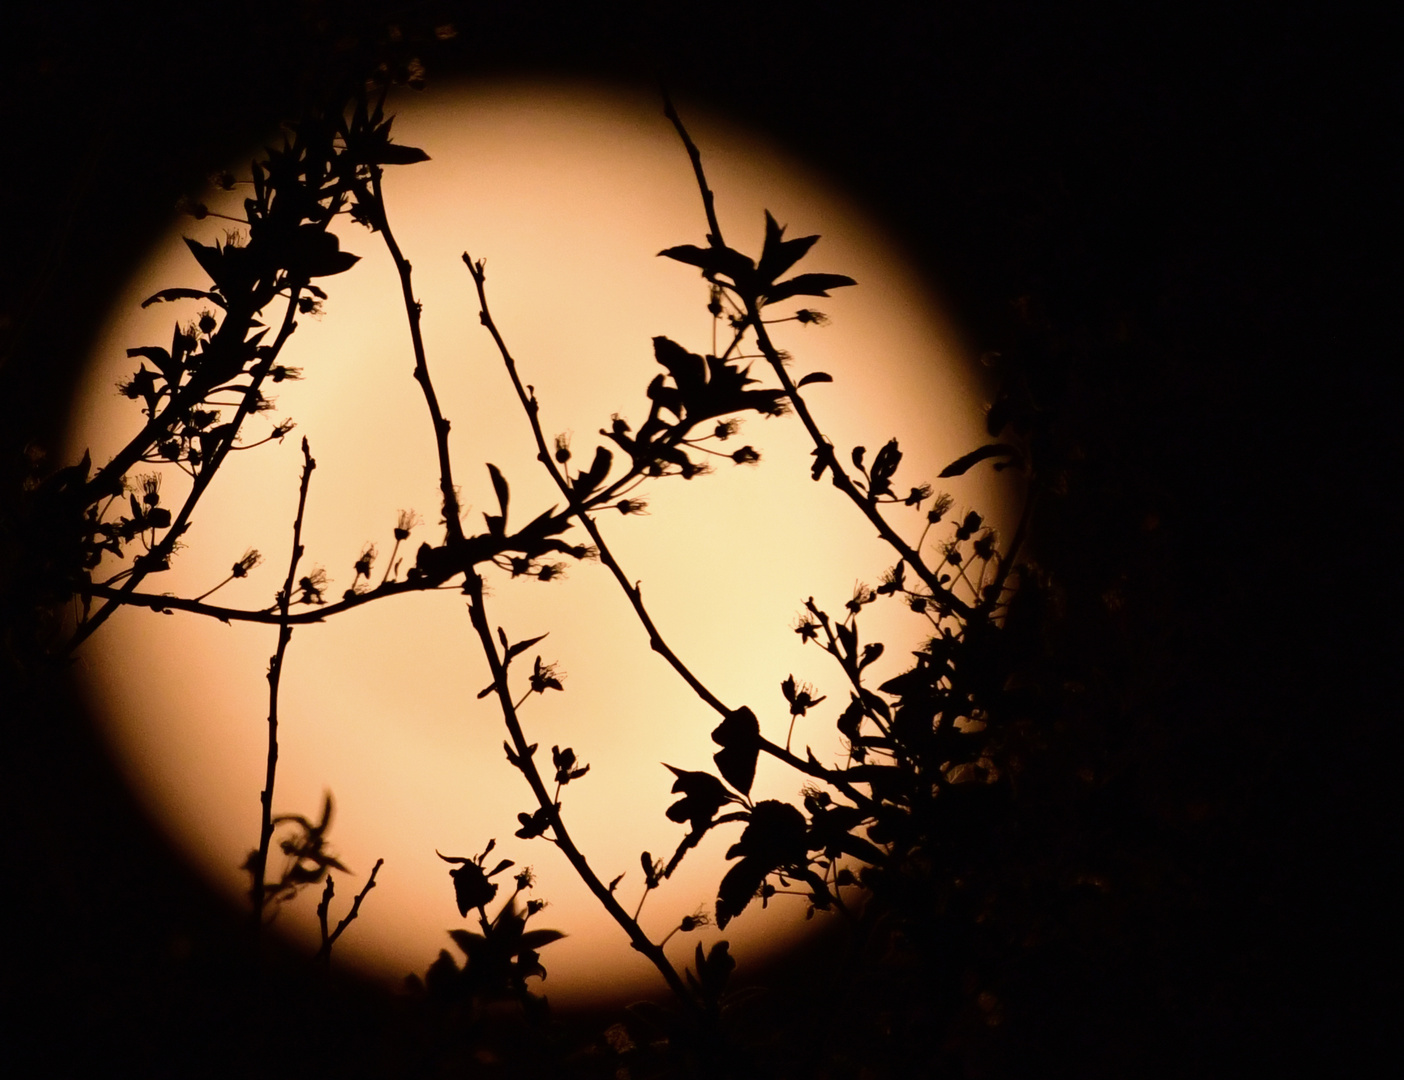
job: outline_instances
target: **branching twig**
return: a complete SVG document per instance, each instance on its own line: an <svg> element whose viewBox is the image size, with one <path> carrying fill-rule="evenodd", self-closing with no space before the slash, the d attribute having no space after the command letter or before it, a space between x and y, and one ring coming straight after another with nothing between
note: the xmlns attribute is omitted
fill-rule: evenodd
<svg viewBox="0 0 1404 1080"><path fill-rule="evenodd" d="M527 742L512 699L506 673L484 609L483 581L478 574L470 572L464 588L470 598L469 607L470 618L489 664L493 682L503 715L518 761L518 767L527 780L540 808L549 816L554 840L577 874L629 938L632 947L646 957L660 973L679 1000L690 1009L695 1007L694 999L659 945L652 942L637 923L622 907L573 842L535 764L532 749Z"/></svg>
<svg viewBox="0 0 1404 1080"><path fill-rule="evenodd" d="M481 322L493 339L530 423L541 462L590 536L599 553L599 557L615 578L648 636L650 648L664 659L703 702L725 719L735 713L694 674L669 646L643 603L640 583L631 581L619 564L593 518L557 466L550 452L539 419L539 404L522 383L515 361L491 314L485 290L485 270L483 261L474 261L466 251L462 257L473 279L478 297ZM861 806L872 802L847 784L839 773L802 759L761 736L760 749L808 775L832 784Z"/></svg>
<svg viewBox="0 0 1404 1080"><path fill-rule="evenodd" d="M753 293L739 294L745 306L747 321L755 331L758 346L779 379L782 387L814 444L819 462L828 468L833 484L855 504L878 530L879 534L921 577L940 603L967 620L976 615L975 609L952 594L920 557L890 526L874 504L860 492L835 457L832 446L822 433L784 365L779 351L770 339L761 315L760 298ZM713 193L708 186L699 151L683 124L672 103L665 93L665 116L672 122L688 153L702 198L709 228L708 241L713 248L724 248L725 244L715 210Z"/></svg>
<svg viewBox="0 0 1404 1080"><path fill-rule="evenodd" d="M343 933L358 916L361 904L370 890L375 887L377 874L384 862L383 858L377 860L365 884L355 898L348 913L338 924L335 930L328 934L328 918L330 901L334 894L333 878L329 873L322 899L317 909L321 932L321 944L313 959L329 966L332 947Z"/></svg>
<svg viewBox="0 0 1404 1080"><path fill-rule="evenodd" d="M242 423L258 398L260 388L284 343L294 330L299 287L293 285L277 338L251 373L251 382L228 429L228 434L201 468L182 507L160 541L133 571L123 584L120 596L112 598L78 628L66 646L66 651L71 653L90 637L133 592L152 567L163 564L173 552L176 543L188 527L190 516L199 500L213 479L231 448Z"/></svg>

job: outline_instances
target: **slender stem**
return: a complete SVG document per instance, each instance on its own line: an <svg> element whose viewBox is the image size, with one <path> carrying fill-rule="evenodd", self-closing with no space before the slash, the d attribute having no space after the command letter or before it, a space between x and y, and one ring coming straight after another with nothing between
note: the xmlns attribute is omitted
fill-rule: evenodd
<svg viewBox="0 0 1404 1080"><path fill-rule="evenodd" d="M193 603L198 604L230 582L235 579L235 574L232 573L219 583L199 596L193 599Z"/></svg>
<svg viewBox="0 0 1404 1080"><path fill-rule="evenodd" d="M377 860L365 884L355 898L348 913L338 924L335 930L328 937L327 930L327 910L333 890L332 879L330 873L323 901L318 910L322 934L322 943L314 959L329 965L331 949L342 934L358 916L361 904L371 889L375 887L377 874L384 862L383 858Z"/></svg>
<svg viewBox="0 0 1404 1080"><path fill-rule="evenodd" d="M294 629L288 620L290 601L298 564L303 553L301 534L311 473L315 467L307 439L303 437L301 447L304 459L288 574L278 602L281 618L275 655L271 657L267 676L269 688L268 742L264 788L260 796L261 808L260 841L251 866L251 920L256 932L262 928L266 896L265 878L268 854L273 831L272 804L278 756L278 708L280 684L284 658Z"/></svg>
<svg viewBox="0 0 1404 1080"><path fill-rule="evenodd" d="M319 623L332 616L376 600L406 593L441 590L444 586L426 584L420 581L398 581L384 583L369 591L284 617L275 609L240 609L205 603L198 599L189 599L160 594L129 592L106 585L88 585L80 592L113 600L126 605L164 610L180 610L229 622L247 622L276 625L301 625Z"/></svg>
<svg viewBox="0 0 1404 1080"><path fill-rule="evenodd" d="M429 374L420 325L422 308L414 296L412 282L412 266L402 253L390 227L385 209L382 188L382 169L372 164L371 171L375 225L382 236L398 272L415 358L414 377L421 387L433 424L438 458L444 521L449 541L464 540L457 491L453 481L448 441L450 422L444 417Z"/></svg>
<svg viewBox="0 0 1404 1080"><path fill-rule="evenodd" d="M464 587L470 598L469 609L470 617L488 662L506 726L515 748L520 770L526 778L540 807L548 814L555 842L578 875L610 915L629 937L631 945L652 963L681 1002L689 1008L695 1008L695 1003L688 989L659 946L653 943L619 903L572 840L536 766L518 717L511 695L506 673L485 613L482 576L470 571Z"/></svg>

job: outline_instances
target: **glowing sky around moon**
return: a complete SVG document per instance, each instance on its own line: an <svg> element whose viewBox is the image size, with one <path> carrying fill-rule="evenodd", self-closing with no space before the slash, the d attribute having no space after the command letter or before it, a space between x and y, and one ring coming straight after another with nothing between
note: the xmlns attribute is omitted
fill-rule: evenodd
<svg viewBox="0 0 1404 1080"><path fill-rule="evenodd" d="M396 102L395 139L428 151L431 162L387 170L387 211L414 270L431 370L451 431L454 464L472 532L496 506L484 462L495 462L509 479L517 524L561 501L542 469L499 357L482 327L461 252L486 259L493 315L540 400L545 433L572 432L577 462L588 460L613 412L641 422L654 363L650 338L663 333L697 353L712 349L706 287L694 269L654 256L664 246L703 242L705 219L686 155L654 99L566 84L432 89ZM325 789L337 798L331 845L355 876L337 875L336 919L378 857L386 866L336 956L392 980L427 967L460 919L442 853L473 856L494 836L499 854L534 867L547 910L532 923L570 935L541 954L550 977L540 987L556 1004L637 997L662 985L547 842L516 840L517 812L535 809L525 781L504 761L504 728L494 699L475 699L490 679L458 592L395 596L294 633L283 678L281 752L274 812L317 813ZM778 684L789 673L833 696L796 725L795 748L840 761L834 717L846 701L837 664L790 631L806 596L833 611L895 561L865 520L826 483L810 483L811 446L795 417L748 420L729 450L748 442L763 453L760 465L647 485L648 516L602 515L601 527L671 645L726 703L753 707L767 737L783 743L790 718ZM248 547L264 552L265 564L215 594L223 605L265 607L286 573L304 434L316 459L304 532L307 564L325 567L339 596L366 541L387 556L398 509L413 508L426 520L401 552L409 566L420 540L440 541L434 441L418 385L393 267L378 238L345 220L341 247L363 257L352 271L320 282L330 295L322 318L303 317L282 361L305 368L305 381L278 386L277 413L298 422L293 438L233 455L199 508L172 569L142 586L193 597L213 586ZM861 284L814 303L832 318L830 327L775 326L796 375L827 370L836 382L807 389L811 407L841 452L899 437L907 456L897 486L916 485L983 440L978 389L933 298L881 228L791 159L683 103L732 246L757 251L767 207L793 236L823 235L799 269L849 274ZM549 585L489 572L488 617L514 640L551 632L538 651L566 672L565 691L531 699L521 713L530 741L573 747L592 772L563 791L566 822L604 880L626 871L619 895L631 911L642 889L639 852L669 855L685 830L664 818L673 777L660 763L711 770L713 715L654 653L607 570L587 562ZM87 684L119 765L181 851L236 901L247 889L238 867L256 841L266 741L267 669L275 628L126 609L80 651ZM168 341L172 321L195 318L199 304L137 306L157 288L206 285L178 236L220 238L228 222L182 220L114 307L76 404L69 453L106 461L141 421L136 406L112 391L135 367L125 348ZM657 939L695 910L709 910L736 826L717 829L645 905L641 923ZM765 912L756 903L725 932L742 963L776 953L802 927L803 901L780 896ZM863 639L888 641L872 683L898 672L928 625L890 601L866 609ZM803 778L762 756L753 797L795 798ZM314 890L283 910L277 923L299 940L316 941ZM1001 524L996 496L969 479L946 490ZM669 943L676 964L719 934L711 927ZM889 516L914 540L923 515L899 506Z"/></svg>

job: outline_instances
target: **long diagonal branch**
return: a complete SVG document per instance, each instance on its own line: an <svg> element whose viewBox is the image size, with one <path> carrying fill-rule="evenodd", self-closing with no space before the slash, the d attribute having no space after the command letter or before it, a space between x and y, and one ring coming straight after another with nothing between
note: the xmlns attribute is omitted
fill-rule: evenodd
<svg viewBox="0 0 1404 1080"><path fill-rule="evenodd" d="M632 947L646 957L660 973L679 1000L690 1008L695 1008L694 999L659 945L652 942L633 918L623 908L574 843L561 817L558 805L551 796L535 764L533 752L526 739L512 698L505 668L499 654L485 613L482 577L470 571L464 588L470 597L469 611L471 620L489 664L494 686L521 771L526 778L539 806L549 817L554 840L577 874L609 914L628 936Z"/></svg>
<svg viewBox="0 0 1404 1080"><path fill-rule="evenodd" d="M650 647L665 660L700 699L725 719L737 711L730 708L696 676L666 642L643 602L640 584L630 580L615 557L593 518L552 458L540 423L538 402L527 390L520 378L515 360L492 317L486 295L484 263L474 261L465 251L463 258L474 281L480 308L480 320L494 340L531 427L538 451L538 458L590 536L599 553L599 557L615 578L648 636ZM839 773L797 756L787 749L760 737L760 749L803 773L832 784L860 805L870 805L871 801L849 785Z"/></svg>
<svg viewBox="0 0 1404 1080"><path fill-rule="evenodd" d="M747 320L756 333L758 347L779 378L781 385L815 446L818 461L829 469L833 484L857 506L877 529L879 534L922 579L940 603L966 620L976 616L976 610L952 594L913 548L894 531L872 501L863 495L836 459L832 445L821 431L785 367L779 352L771 340L761 317L759 296L740 295L746 309ZM671 101L665 96L665 115L673 124L687 151L703 202L709 229L708 242L715 248L725 248L725 242L715 210L714 196L707 182L699 151L682 122Z"/></svg>

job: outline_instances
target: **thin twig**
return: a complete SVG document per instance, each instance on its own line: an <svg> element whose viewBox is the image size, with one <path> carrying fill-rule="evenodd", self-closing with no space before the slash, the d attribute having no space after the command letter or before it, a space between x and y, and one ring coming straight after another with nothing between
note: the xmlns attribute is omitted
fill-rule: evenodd
<svg viewBox="0 0 1404 1080"><path fill-rule="evenodd" d="M260 798L261 808L260 841L250 867L252 880L250 892L252 910L251 919L256 931L262 928L266 894L265 877L268 853L273 832L272 805L278 755L278 699L283 662L293 629L287 618L298 564L303 553L301 534L311 473L317 464L310 454L309 441L304 437L301 444L304 463L301 479L297 512L293 528L293 541L287 578L278 599L281 621L275 655L271 657L267 676L269 688L268 743L265 782Z"/></svg>
<svg viewBox="0 0 1404 1080"><path fill-rule="evenodd" d="M80 591L96 596L113 599L122 604L159 610L179 610L228 622L245 622L276 625L305 625L319 623L332 616L376 600L407 593L440 590L443 586L426 584L422 581L392 581L333 603L315 606L311 610L290 614L285 618L275 609L249 609L231 608L168 595L145 593L127 593L111 586L91 585Z"/></svg>
<svg viewBox="0 0 1404 1080"><path fill-rule="evenodd" d="M384 862L383 858L377 860L365 884L355 898L348 913L338 924L335 930L329 936L327 932L329 903L334 891L331 874L328 875L327 884L322 901L318 908L318 912L321 928L322 943L313 961L321 960L324 964L329 965L331 949L342 934L358 916L361 904L370 890L375 887L377 874Z"/></svg>
<svg viewBox="0 0 1404 1080"><path fill-rule="evenodd" d="M461 542L464 538L457 490L453 481L448 441L450 423L443 415L428 370L420 326L422 306L414 297L412 282L412 266L402 253L390 228L384 205L382 186L382 171L379 166L371 165L374 223L381 235L396 267L408 320L415 360L414 377L421 387L433 424L438 457L443 516L448 540Z"/></svg>

